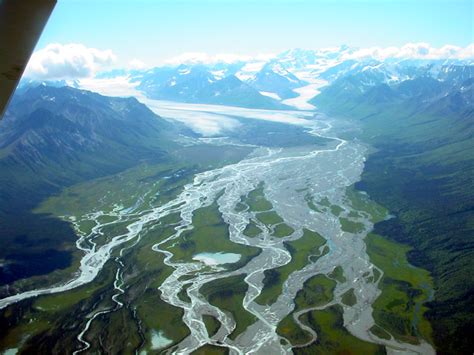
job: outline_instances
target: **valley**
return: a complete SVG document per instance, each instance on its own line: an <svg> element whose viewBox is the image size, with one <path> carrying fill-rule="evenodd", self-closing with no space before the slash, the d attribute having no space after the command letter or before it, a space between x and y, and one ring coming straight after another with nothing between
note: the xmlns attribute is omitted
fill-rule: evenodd
<svg viewBox="0 0 474 355"><path fill-rule="evenodd" d="M77 235L78 268L69 279L47 287L35 287L4 298L0 302L2 330L0 347L8 353L65 349L74 354L124 350L142 354L158 352L189 353L212 350L218 353L282 353L306 351L315 347L321 352L350 350L346 346L356 343L368 353L432 353L429 325L422 321L424 308L418 307L406 316L402 306L393 316L395 321L380 323L376 317L384 272L374 253L384 250L381 243L373 253L367 250L366 239L374 224L388 217L388 212L352 187L360 180L369 147L356 141L339 138L340 134L352 128L352 123L334 120L319 113L264 111L219 107L192 107L194 117L214 115L235 120L240 125L261 126L273 139L267 140L240 132L221 138L185 138L184 155L176 151L173 163L147 163L118 174L71 186L41 204L36 211L51 214L72 224ZM401 278L417 291L404 293L408 305L414 296L422 305L431 289ZM409 320L420 319L422 326L400 330L394 327L398 317ZM175 117L189 118L189 106L173 107ZM287 143L292 134L304 137ZM287 132L280 140L278 133L281 128Z"/></svg>
<svg viewBox="0 0 474 355"><path fill-rule="evenodd" d="M473 132L473 61L462 57L469 49L459 49L459 57L441 57L435 52L418 58L366 56L354 47L342 46L316 50L291 49L269 58L250 58L208 63L192 60L146 69L117 69L74 81L22 81L0 126L0 279L0 354L95 354L99 353L170 354L472 354L472 270Z"/></svg>

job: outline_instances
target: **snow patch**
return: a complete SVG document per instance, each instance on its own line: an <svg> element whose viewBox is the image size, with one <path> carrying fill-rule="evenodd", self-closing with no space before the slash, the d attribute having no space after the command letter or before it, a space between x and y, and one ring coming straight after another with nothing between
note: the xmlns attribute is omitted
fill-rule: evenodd
<svg viewBox="0 0 474 355"><path fill-rule="evenodd" d="M281 100L281 99L278 94L270 92L260 91L259 92L260 94L277 100Z"/></svg>
<svg viewBox="0 0 474 355"><path fill-rule="evenodd" d="M323 80L318 80L317 82L292 90L300 95L298 97L284 100L282 103L295 107L301 110L312 110L316 107L308 102L308 101L320 93L320 88L327 85L327 81Z"/></svg>
<svg viewBox="0 0 474 355"><path fill-rule="evenodd" d="M263 68L266 63L264 62L250 62L243 66L240 71L238 71L235 75L239 80L244 81L248 81L252 79L253 79L254 75Z"/></svg>
<svg viewBox="0 0 474 355"><path fill-rule="evenodd" d="M180 75L187 75L192 71L188 68L184 69L181 69L178 71Z"/></svg>
<svg viewBox="0 0 474 355"><path fill-rule="evenodd" d="M211 74L218 80L222 79L223 77L224 79L225 74L225 70L214 70L216 71L211 71Z"/></svg>

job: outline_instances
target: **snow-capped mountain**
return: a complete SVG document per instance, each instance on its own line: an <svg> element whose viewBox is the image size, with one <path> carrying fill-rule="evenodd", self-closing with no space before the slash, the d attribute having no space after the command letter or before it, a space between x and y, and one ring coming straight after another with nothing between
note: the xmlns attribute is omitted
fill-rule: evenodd
<svg viewBox="0 0 474 355"><path fill-rule="evenodd" d="M249 85L259 90L261 94L276 98L277 100L293 98L299 95L292 89L301 87L308 84L306 81L300 79L289 71L283 68L283 66L279 62L274 63L267 63L264 67L248 80Z"/></svg>
<svg viewBox="0 0 474 355"><path fill-rule="evenodd" d="M219 103L226 102L236 105L255 108L301 108L301 100L294 100L303 95L308 99L318 92L314 87L321 86L320 74L329 68L340 63L344 55L351 52L350 48L343 46L342 47L319 50L311 50L295 49L284 52L268 60L253 59L245 61L240 60L232 63L222 62L209 64L194 62L190 62L176 66L169 66L159 67L131 75L131 80L140 84L136 87L150 98L185 102L202 103ZM243 101L243 91L249 96ZM311 86L310 90L299 90ZM285 105L288 100L289 107Z"/></svg>
<svg viewBox="0 0 474 355"><path fill-rule="evenodd" d="M97 75L96 79L108 80L121 77L146 96L154 99L193 103L222 104L254 108L277 109L294 109L313 110L312 99L325 85L335 96L361 94L378 85L385 84L390 87L406 81L421 77L428 77L440 81L450 81L457 80L457 84L473 77L474 60L470 57L463 59L450 59L410 58L393 56L382 59L380 55L368 55L355 48L342 46L317 50L291 49L272 57L258 58L242 57L236 56L235 60L206 61L188 60L180 64L167 65L145 70L130 70L118 69ZM81 88L81 83L75 82L73 86Z"/></svg>
<svg viewBox="0 0 474 355"><path fill-rule="evenodd" d="M204 90L212 83L216 80L215 76L210 73L206 67L198 65L194 66L181 65L176 68L156 68L148 72L144 73L140 80L140 84L137 88L141 90L151 98L156 99L183 101L192 102L196 100L200 92Z"/></svg>
<svg viewBox="0 0 474 355"><path fill-rule="evenodd" d="M351 110L366 110L386 105L397 105L401 108L413 107L413 111L441 115L449 115L454 113L463 117L473 117L472 105L474 94L474 66L468 62L450 61L403 61L399 62L389 61L390 62L353 63L346 72L340 74L328 85L321 90L321 94L308 101L315 106L321 106L330 111L336 111L336 108L343 108ZM333 67L331 73L335 72Z"/></svg>
<svg viewBox="0 0 474 355"><path fill-rule="evenodd" d="M386 84L390 86L394 86L409 80L413 80L419 78L429 78L441 82L448 82L451 84L458 84L474 76L474 65L467 61L433 60L429 61L425 60L407 60L395 61L391 60L383 61L370 59L362 61L347 60L329 69L319 75L330 83L333 88L337 88L337 92L333 93L339 95L346 91L352 94L364 93L369 88L382 84Z"/></svg>
<svg viewBox="0 0 474 355"><path fill-rule="evenodd" d="M259 92L257 88L252 86L245 82L241 81L238 77L231 73L238 68L226 68L222 67L218 70L214 67L208 67L201 65L181 65L175 68L163 67L165 68L156 68L134 77L132 80L141 83L136 87L150 98L155 99L194 103L219 104L232 105L246 107L254 107L272 109L283 109L288 108L277 99L270 97Z"/></svg>

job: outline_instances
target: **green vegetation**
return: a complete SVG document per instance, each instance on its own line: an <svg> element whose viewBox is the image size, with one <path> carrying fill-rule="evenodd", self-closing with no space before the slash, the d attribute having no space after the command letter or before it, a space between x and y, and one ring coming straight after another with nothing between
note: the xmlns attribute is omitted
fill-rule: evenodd
<svg viewBox="0 0 474 355"><path fill-rule="evenodd" d="M309 326L317 332L318 338L315 342L304 348L298 349L294 349L294 354L322 354L326 355L353 354L385 354L385 350L383 346L378 345L363 341L350 334L343 326L342 308L338 305L319 311L313 311L303 314L300 319L305 324Z"/></svg>
<svg viewBox="0 0 474 355"><path fill-rule="evenodd" d="M368 195L362 192L355 189L354 186L346 188L346 196L349 198L351 205L355 210L365 212L373 223L376 223L384 220L388 214L387 209L380 205L369 199ZM354 218L358 218L361 214L355 211L351 211L348 217Z"/></svg>
<svg viewBox="0 0 474 355"><path fill-rule="evenodd" d="M335 205L331 205L330 209L331 209L332 214L336 215L334 216L338 216L345 210L339 206Z"/></svg>
<svg viewBox="0 0 474 355"><path fill-rule="evenodd" d="M104 290L108 283L112 281L112 278L110 274L109 278L104 278L92 285L85 285L70 291L61 293L38 297L32 304L33 308L42 312L50 312L54 313L58 312L62 312L78 304L85 299L93 296L99 290Z"/></svg>
<svg viewBox="0 0 474 355"><path fill-rule="evenodd" d="M16 204L23 200L16 211L11 203L7 203L7 209L10 216L6 219L0 218L0 232L6 244L0 255L15 255L15 260L8 275L0 272L0 286L4 281L20 290L62 281L69 278L77 268L80 256L75 247L77 236L70 223L57 219L58 215L79 217L94 210L108 212L117 207L134 207L137 212L171 200L180 192L183 185L191 180L194 174L211 167L217 167L241 160L252 149L227 146L216 149L207 145L196 145L191 148L175 146L165 160L161 151L156 151L154 160L140 155L140 159L134 159L133 164L120 164L116 161L109 160L107 164L114 165L113 169L102 170L97 167L82 177L75 176L70 180L63 180L51 187L36 187L28 181L18 181L19 185L26 184L34 190L22 189L16 192L16 187L10 186L9 190L15 198ZM92 220L78 220L79 230L83 233L89 233L95 224ZM84 157L90 164L102 164L89 157ZM0 197L0 216L2 216L3 201ZM48 180L49 184L55 181L55 176ZM102 220L114 218L109 216L102 216ZM14 265L25 265L16 270ZM28 263L24 263L22 259L28 259ZM10 218L13 212L16 218ZM34 207L34 211L27 210Z"/></svg>
<svg viewBox="0 0 474 355"><path fill-rule="evenodd" d="M0 314L0 321L2 325L0 329L0 349L3 351L10 348L17 348L19 344L23 344L22 349L35 353L40 352L59 351L65 347L54 344L54 340L60 338L72 345L77 334L73 326L77 321L76 317L82 320L87 313L87 309L96 303L105 308L112 308L109 285L115 278L115 266L114 262L108 262L104 271L96 280L94 284L84 285L70 292L51 295L40 296L35 299L14 305L3 310ZM62 334L55 333L55 329L63 329ZM106 299L101 301L101 295L106 295Z"/></svg>
<svg viewBox="0 0 474 355"><path fill-rule="evenodd" d="M102 235L98 235L94 238L94 242L99 246L103 245L111 241L114 237L128 233L127 226L135 220L125 222L119 222L104 226L101 230L103 233Z"/></svg>
<svg viewBox="0 0 474 355"><path fill-rule="evenodd" d="M354 210L351 210L348 215L349 218L358 219L358 218L362 218L363 216L357 212L353 211Z"/></svg>
<svg viewBox="0 0 474 355"><path fill-rule="evenodd" d="M324 275L316 275L308 279L304 284L303 289L298 292L295 298L295 309L280 322L277 328L277 333L289 340L294 345L301 345L309 341L311 337L308 333L302 330L294 320L293 315L297 312L304 309L323 305L331 301L336 282L328 278Z"/></svg>
<svg viewBox="0 0 474 355"><path fill-rule="evenodd" d="M108 261L96 280L88 284L64 293L41 296L30 301L13 307L25 307L25 312L14 311L15 322L11 322L8 328L8 334L2 334L2 342L0 348L4 349L21 343L26 333L31 336L25 345L25 349L34 348L45 349L64 346L63 341L72 346L77 335L77 328L82 328L88 319L89 310L95 307L99 309L111 309L115 307L110 297L116 292L111 286L115 278L115 261ZM177 341L187 334L187 328L181 320L180 310L170 306L159 299L159 293L156 289L172 271L163 263L163 256L150 249L154 242L169 235L172 231L160 228L156 228L147 235L143 237L140 245L133 249L133 254L129 249L124 256L132 270L126 268L123 273L129 285L128 289L134 298L126 300L137 305L136 310L143 328L152 329L157 328L164 331L168 337ZM100 338L104 346L110 341L110 349L118 350L120 348L131 350L140 343L135 316L126 308L111 314L98 317L87 336ZM12 308L8 308L2 314L1 323L8 322ZM166 315L170 325L160 320L162 315ZM130 295L121 295L122 300ZM137 271L139 270L146 270L145 274ZM114 334L121 334L120 339ZM22 313L25 317L17 317ZM54 340L54 344L48 343ZM56 344L57 339L61 341ZM58 333L58 329L63 330Z"/></svg>
<svg viewBox="0 0 474 355"><path fill-rule="evenodd" d="M397 217L376 225L376 233L394 240L414 247L408 254L409 261L414 265L426 268L431 271L434 279L435 298L425 305L429 308L425 315L430 321L433 328L433 339L440 353L463 353L472 352L473 342L470 330L474 325L471 315L474 313L474 294L468 290L473 290L474 283L470 270L474 270L474 260L471 255L474 220L472 210L474 191L471 184L467 182L467 162L461 161L463 148L455 142L445 144L445 149L454 148L459 151L442 152L421 146L416 148L417 154L403 146L399 152L402 157L384 151L374 154L367 164L367 168L361 188L365 189L378 201L389 207ZM437 162L428 163L421 161L429 157L436 158ZM380 182L380 170L385 171L384 180ZM400 149L391 146L390 151Z"/></svg>
<svg viewBox="0 0 474 355"><path fill-rule="evenodd" d="M81 216L92 211L98 211L111 212L116 205L128 206L134 206L137 200L143 199L142 205L138 208L143 209L149 208L159 202L165 202L165 196L174 197L173 188L186 182L186 178L178 182L174 179L163 179L163 177L181 174L190 178L195 170L186 170L184 165L178 165L174 163L166 164L141 164L115 175L100 178L80 183L64 189L60 194L51 197L43 202L34 212L41 213L49 213L59 216L65 215L74 216ZM165 191L165 195L160 194Z"/></svg>
<svg viewBox="0 0 474 355"><path fill-rule="evenodd" d="M191 300L187 293L188 288L193 284L189 283L187 284L185 284L179 292L177 296L178 296L179 299L184 302L189 303L191 302Z"/></svg>
<svg viewBox="0 0 474 355"><path fill-rule="evenodd" d="M160 330L166 338L172 340L171 346L178 343L188 335L189 335L189 330L182 320L183 312L182 308L175 307L161 300L159 291L155 289L147 289L141 294L140 298L136 299L137 311L139 318L143 323L144 329L156 330Z"/></svg>
<svg viewBox="0 0 474 355"><path fill-rule="evenodd" d="M246 275L237 275L208 282L199 289L201 293L212 305L230 313L236 322L236 327L229 337L229 338L234 340L241 333L250 325L256 321L256 317L243 308L243 300L248 289L248 285L244 281Z"/></svg>
<svg viewBox="0 0 474 355"><path fill-rule="evenodd" d="M316 212L320 213L324 212L322 210L318 208L314 202L313 197L309 193L305 195L305 200L307 203L308 207L312 210Z"/></svg>
<svg viewBox="0 0 474 355"><path fill-rule="evenodd" d="M249 207L249 211L256 212L256 218L258 222L264 224L268 229L273 228L273 236L277 238L282 238L291 235L295 230L283 222L285 221L274 211L272 210L273 206L265 197L263 189L264 189L263 183L260 183L257 188L253 190L246 196L242 200L241 204L247 204ZM262 233L262 229L257 224L255 220L251 220L243 232L247 237L255 237Z"/></svg>
<svg viewBox="0 0 474 355"><path fill-rule="evenodd" d="M338 216L345 210L341 207L337 205L331 204L331 203L327 197L325 197L320 200L315 205L314 198L308 193L305 197L305 201L306 201L309 208L316 212L321 213L324 211L330 210L333 215ZM317 206L319 205L320 207Z"/></svg>
<svg viewBox="0 0 474 355"><path fill-rule="evenodd" d="M367 192L373 200L389 209L397 217L377 224L375 228L376 233L414 248L407 254L411 264L428 269L432 273L436 297L425 305L430 309L424 314L433 327L433 338L438 352L451 354L472 353L474 340L472 336L474 307L474 279L471 272L474 268L473 245L474 215L473 211L474 189L473 180L474 170L472 110L464 104L458 90L442 98L430 98L424 102L432 104L429 108L420 106L421 100L402 100L406 95L391 95L391 100L367 102L366 97L355 96L342 98L338 96L339 89L330 93L322 94L317 97L321 108L336 115L358 120L364 131L358 136L375 148L366 163L361 182L356 184L356 188ZM421 87L420 94L432 84L422 82L425 78L407 82Z"/></svg>
<svg viewBox="0 0 474 355"><path fill-rule="evenodd" d="M98 350L102 347L106 347L115 353L121 349L125 352L130 353L139 346L141 339L137 323L133 322L133 313L128 309L122 308L110 313L108 313L96 318L92 323L85 337L88 341L97 340L98 344L93 344L91 348L94 352Z"/></svg>
<svg viewBox="0 0 474 355"><path fill-rule="evenodd" d="M271 211L267 212L261 212L256 214L257 219L262 223L266 225L275 225L283 222L283 219L274 211Z"/></svg>
<svg viewBox="0 0 474 355"><path fill-rule="evenodd" d="M311 340L311 335L298 326L293 317L293 312L287 316L278 324L277 331L278 335L282 336L289 340L292 345L303 345Z"/></svg>
<svg viewBox="0 0 474 355"><path fill-rule="evenodd" d="M10 284L19 290L32 288L36 285L43 287L47 284L54 284L70 278L78 268L82 253L76 249L75 244L77 236L72 230L71 223L58 220L51 215L60 216L68 215L78 217L85 213L98 210L111 211L119 202L126 206L133 204L143 196L143 204L137 208L147 208L152 205L173 198L179 191L181 186L192 176L193 170L185 170L177 166L175 170L171 170L169 165L165 164L159 165L142 164L116 175L100 178L86 182L77 184L46 200L35 210L35 217L14 229L18 232L24 227L35 229L34 233L39 233L35 241L31 240L31 236L35 235L25 230L21 239L13 244L7 243L4 250L13 253L15 249L25 245L30 245L28 255L29 260L28 265L38 269L40 274L50 270L48 265L60 268L51 273L20 280ZM106 235L95 240L98 244L104 243L107 237L120 234L126 231L123 223L114 223L104 228ZM88 219L78 221L80 231L88 234L96 223ZM174 174L179 173L181 178L160 179L158 175ZM34 221L38 219L44 220L48 215L46 224L37 225ZM147 178L156 174L158 180L148 181ZM159 188L159 198L153 196ZM53 246L60 252L51 252ZM47 246L42 245L45 240L49 241ZM105 216L101 218L111 220L111 217ZM42 251L44 247L48 247L47 251ZM145 194L146 190L153 193ZM36 246L31 247L32 243Z"/></svg>
<svg viewBox="0 0 474 355"><path fill-rule="evenodd" d="M323 256L330 252L329 246L325 245L322 249L322 251L320 255L321 256ZM309 257L310 261L313 262L317 259L317 257L313 255Z"/></svg>
<svg viewBox="0 0 474 355"><path fill-rule="evenodd" d="M353 221L349 219L340 216L339 220L341 225L341 229L345 232L351 233L355 234L363 232L365 228L363 223Z"/></svg>
<svg viewBox="0 0 474 355"><path fill-rule="evenodd" d="M374 278L373 282L377 282L379 279L381 275L381 273L378 269L374 268L373 269L373 274Z"/></svg>
<svg viewBox="0 0 474 355"><path fill-rule="evenodd" d="M208 315L203 315L203 321L206 327L209 337L211 337L216 334L219 329L221 325L221 324L214 316Z"/></svg>
<svg viewBox="0 0 474 355"><path fill-rule="evenodd" d="M147 334L159 331L167 338L172 341L171 347L180 341L189 334L189 330L182 320L183 313L182 309L170 305L162 300L158 288L171 273L172 269L164 264L164 255L156 252L152 250L152 246L157 242L164 239L173 234L174 230L170 225L163 223L157 225L142 237L141 242L132 249L128 249L125 255L127 266L124 271L124 277L127 281L127 301L136 306L136 315L140 321L143 329L147 331ZM170 215L169 220L174 219Z"/></svg>
<svg viewBox="0 0 474 355"><path fill-rule="evenodd" d="M235 210L236 212L240 212L245 211L248 207L247 205L241 202L238 202L236 205Z"/></svg>
<svg viewBox="0 0 474 355"><path fill-rule="evenodd" d="M308 258L313 255L318 256L320 255L319 248L325 244L325 239L315 232L305 229L303 231L303 235L300 239L293 241L289 241L284 243L291 255L292 259L289 263L275 269L267 270L264 272L265 276L263 283L263 288L261 294L254 300L260 304L269 304L274 303L281 293L282 291L283 284L291 273L302 268L312 261Z"/></svg>
<svg viewBox="0 0 474 355"><path fill-rule="evenodd" d="M332 300L333 292L336 285L336 282L335 282L324 275L319 274L312 277L305 282L303 289L298 292L295 299L295 311L324 304Z"/></svg>
<svg viewBox="0 0 474 355"><path fill-rule="evenodd" d="M329 277L336 280L340 283L344 283L346 281L346 277L344 276L344 272L341 266L338 266L334 268L334 270L329 274L328 275Z"/></svg>
<svg viewBox="0 0 474 355"><path fill-rule="evenodd" d="M257 226L254 221L251 220L242 233L248 237L255 237L262 233L262 230L258 227Z"/></svg>
<svg viewBox="0 0 474 355"><path fill-rule="evenodd" d="M325 197L319 201L319 204L325 207L331 208L331 204L327 197Z"/></svg>
<svg viewBox="0 0 474 355"><path fill-rule="evenodd" d="M137 323L139 318L143 333L150 334L154 331L161 331L169 339L176 343L188 334L188 329L182 321L182 310L171 306L161 300L157 288L170 273L171 269L164 265L162 254L154 252L151 248L154 244L172 234L174 230L166 225L177 221L177 215L171 215L166 217L143 235L140 242L132 249L127 249L123 257L124 264L132 266L123 270L127 283L127 294L120 296L122 302L126 297L128 302L137 306L135 314L127 307L96 319L86 336L98 339L113 352L124 349L131 352L141 342ZM88 318L88 312L95 307L99 309L112 309L116 305L110 300L115 290L111 286L115 278L115 261L109 260L95 280L88 284L64 293L41 296L0 311L0 323L2 327L0 349L15 347L22 343L26 334L29 338L22 348L43 352L59 352L64 351L65 344L75 344L74 340L77 335L77 330L83 327ZM163 187L163 195L175 193L175 188L180 182L176 181L165 186L174 192ZM124 224L120 222L109 226L107 232L117 234ZM65 194L65 198L81 200L84 208L89 203L87 199L79 199L78 195ZM58 208L54 201L49 201L49 206L53 209ZM85 198L91 190L84 188L83 193Z"/></svg>
<svg viewBox="0 0 474 355"><path fill-rule="evenodd" d="M374 325L374 326L370 328L371 333L372 333L382 339L386 339L387 340L391 339L391 336L383 329L377 325Z"/></svg>
<svg viewBox="0 0 474 355"><path fill-rule="evenodd" d="M229 352L227 348L206 344L198 349L191 353L193 355L225 355L229 354Z"/></svg>
<svg viewBox="0 0 474 355"><path fill-rule="evenodd" d="M348 306L352 306L356 304L357 303L357 299L353 288L351 288L343 294L341 300L344 304Z"/></svg>
<svg viewBox="0 0 474 355"><path fill-rule="evenodd" d="M294 229L284 223L281 223L275 226L273 235L278 238L281 238L286 237L290 235L294 232Z"/></svg>
<svg viewBox="0 0 474 355"><path fill-rule="evenodd" d="M417 342L418 335L429 341L431 337L431 325L423 316L427 309L423 303L429 300L431 293L432 281L428 271L410 265L406 256L410 248L395 242L390 241L378 235L371 233L366 240L368 253L373 263L384 271L384 276L380 284L382 293L373 305L374 311L374 318L377 324L397 338L404 341Z"/></svg>
<svg viewBox="0 0 474 355"><path fill-rule="evenodd" d="M76 261L72 253L77 236L71 225L57 218L69 213L69 206L57 212L34 210L37 206L53 195L60 194L64 188L86 181L106 176L115 175L139 165L169 164L166 149L178 149L170 136L178 132L167 122L133 99L107 98L96 94L67 87L59 88L40 86L16 96L20 99L11 105L19 109L2 138L0 153L0 185L2 189L0 196L0 235L3 245L0 251L0 259L10 265L8 272L0 268L0 285L10 284L19 291L33 285L43 285L66 280L71 274L65 271L58 279L41 278L13 284L17 280L48 274L55 270L64 270ZM104 189L94 194L94 201L97 206L108 190ZM36 136L37 144L30 140L19 142L25 134ZM46 102L45 95L53 96L58 100Z"/></svg>
<svg viewBox="0 0 474 355"><path fill-rule="evenodd" d="M273 207L271 203L266 199L263 191L264 187L263 183L260 183L257 188L249 193L246 200L245 201L249 207L251 211L258 212L267 211L272 209Z"/></svg>
<svg viewBox="0 0 474 355"><path fill-rule="evenodd" d="M213 202L210 206L200 208L195 211L193 217L193 229L183 233L178 240L172 240L164 244L162 248L166 248L172 252L175 260L190 262L196 254L203 252L215 253L220 252L226 252L240 254L242 258L231 267L235 268L244 265L253 257L260 253L260 249L235 243L229 240L229 235L228 226L224 221L218 207L217 202Z"/></svg>
<svg viewBox="0 0 474 355"><path fill-rule="evenodd" d="M66 113L71 124L74 119L86 122L89 116L110 123L107 119L124 112L131 114L125 118L133 126L139 123L137 130L128 131L125 126L104 124L99 133L98 151L88 150L77 155L52 154L37 161L42 165L28 164L28 175L11 165L12 156L1 171L7 194L0 197L0 234L5 235L5 245L0 258L28 247L31 253L23 256L36 262L37 270L30 270L18 276L26 278L36 273L44 275L55 269L59 271L56 278L46 277L14 284L15 291L35 285L64 280L78 265L76 255L71 255L77 236L71 227L71 223L58 220L58 216L79 217L87 213L100 210L106 212L121 208L131 208L138 213L169 201L182 191L182 186L198 172L232 163L244 157L252 148L199 145L181 147L169 138L177 131L170 132L170 126L132 99L105 99L100 110L89 110L78 101L74 109L44 117L39 117L35 124L45 121L49 124L47 131L52 140L60 139L71 130L52 131L61 114ZM125 292L119 295L113 287L120 248L115 249L110 260L96 279L89 284L61 295L44 296L22 302L0 312L1 349L13 348L23 343L26 353L71 353L77 345L76 336L90 317L93 310L115 310L95 318L85 338L94 341L89 351L93 353L134 353L142 349L150 353L158 350L152 340L158 333L171 340L170 348L190 333L182 320L183 311L161 300L158 287L172 270L163 263L163 255L152 250L153 245L171 235L172 230L165 225L177 222L176 215L143 230L137 243L120 255ZM219 213L211 207L197 212L193 221L196 228L183 235L183 242L174 246L178 260L190 260L194 252L230 250L241 255L242 259L233 266L244 264L260 251L256 248L246 247L228 242L228 230ZM209 291L208 297L234 315L238 322L236 335L254 320L252 315L244 312L240 305L247 286L243 281L230 278L232 282L224 288L225 296L220 287ZM260 135L250 130L257 140L277 144L275 137L279 136L290 145L323 143L325 140L308 135L303 128L291 129L286 125L261 122L257 124L275 128L277 135ZM251 208L273 222L275 216L264 214L271 211L271 203L258 197L259 191L249 195ZM104 228L106 235L95 240L103 244L106 239L125 232L124 223L118 222ZM79 232L89 233L95 225L91 220L78 220ZM291 234L289 226L274 223L276 237ZM106 117L101 116L110 106L121 108ZM125 306L118 309L112 299L114 294ZM112 222L116 217L102 215L101 222ZM98 100L101 95L85 94L78 96ZM190 300L183 289L179 296L183 300ZM153 135L150 131L160 130L164 124L163 134ZM220 348L204 346L205 351L209 353ZM12 221L3 222L6 210ZM88 137L83 138L80 145L87 147ZM34 150L41 153L42 145L35 145ZM7 157L8 151L1 150L0 157ZM79 140L67 138L67 142L76 144ZM55 253L45 253L45 248L53 248ZM64 149L71 152L76 153L75 149ZM12 280L1 279L7 284ZM131 246L136 240L126 244Z"/></svg>

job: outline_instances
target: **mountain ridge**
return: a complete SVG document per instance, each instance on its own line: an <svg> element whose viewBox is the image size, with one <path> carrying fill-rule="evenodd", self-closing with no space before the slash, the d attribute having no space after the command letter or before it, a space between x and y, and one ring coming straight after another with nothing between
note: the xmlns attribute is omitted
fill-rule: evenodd
<svg viewBox="0 0 474 355"><path fill-rule="evenodd" d="M361 181L356 186L370 195L375 201L388 208L395 217L375 225L375 233L411 246L408 259L413 265L426 268L432 273L435 283L434 299L428 302L429 309L426 315L433 327L436 347L442 353L468 353L472 348L472 342L468 337L474 325L470 316L474 311L472 307L474 284L468 271L474 267L472 259L468 257L474 249L472 234L474 187L472 177L474 173L474 162L472 154L474 147L473 66L454 65L437 72L434 77L428 66L422 74L400 82L387 83L382 80L370 86L358 81L356 75L339 78L323 89L320 94L309 101L331 116L357 121L362 127L361 138L376 149L368 158Z"/></svg>
<svg viewBox="0 0 474 355"><path fill-rule="evenodd" d="M77 238L70 224L45 215L30 212L43 199L75 183L119 172L145 161L158 161L166 159L166 150L174 146L172 135L178 131L173 124L160 118L134 98L110 98L94 93L67 87L57 88L38 85L14 97L1 124L0 137L0 183L3 188L0 197L0 236L5 246L0 253L0 285L11 283L18 279L50 272L55 269L68 267L71 261L70 251L64 245L73 244ZM30 248L20 248L22 244L29 243L35 246Z"/></svg>

